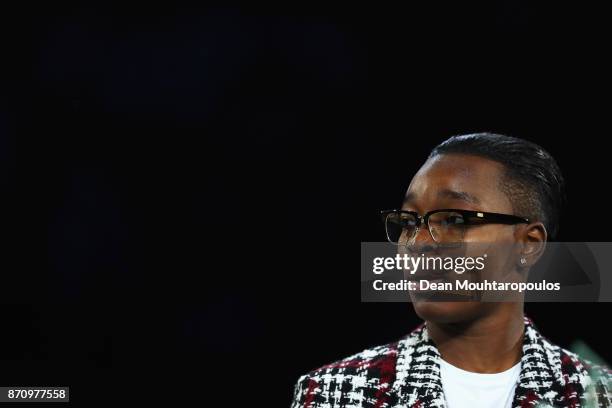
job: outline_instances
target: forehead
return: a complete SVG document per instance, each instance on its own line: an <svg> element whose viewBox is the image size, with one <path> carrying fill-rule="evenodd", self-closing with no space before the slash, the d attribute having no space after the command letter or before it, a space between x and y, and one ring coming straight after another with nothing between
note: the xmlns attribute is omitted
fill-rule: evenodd
<svg viewBox="0 0 612 408"><path fill-rule="evenodd" d="M511 207L510 201L501 188L501 179L504 169L503 165L495 161L477 156L462 154L441 154L426 161L413 178L406 195L407 200L416 204L430 205L435 206L439 203L455 202L459 201L469 205L473 208L477 207L486 211L508 211Z"/></svg>

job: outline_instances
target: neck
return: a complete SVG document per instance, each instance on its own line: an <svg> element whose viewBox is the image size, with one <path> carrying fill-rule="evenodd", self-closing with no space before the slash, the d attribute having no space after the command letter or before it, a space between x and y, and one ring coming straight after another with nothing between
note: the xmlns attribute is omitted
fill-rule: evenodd
<svg viewBox="0 0 612 408"><path fill-rule="evenodd" d="M524 328L522 304L502 303L491 313L469 322L457 323L446 323L426 322L429 335L445 361L464 370L479 373L495 373L504 371L512 367L521 360L522 352L522 344Z"/></svg>

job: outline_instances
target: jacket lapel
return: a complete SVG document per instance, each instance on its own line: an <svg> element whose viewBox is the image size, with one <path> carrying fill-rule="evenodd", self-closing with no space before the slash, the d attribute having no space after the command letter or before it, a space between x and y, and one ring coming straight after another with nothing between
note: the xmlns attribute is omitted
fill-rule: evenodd
<svg viewBox="0 0 612 408"><path fill-rule="evenodd" d="M421 325L406 338L399 342L396 379L392 387L392 392L397 396L398 406L420 408L430 407L434 408L446 408L440 376L440 354L428 335L426 325Z"/></svg>
<svg viewBox="0 0 612 408"><path fill-rule="evenodd" d="M585 395L585 390L591 381L587 370L579 359L575 355L568 353L553 345L538 332L530 319L525 318L525 330L523 346L523 356L521 360L521 371L515 393L513 406L522 408L538 406L542 404L557 406L561 403L565 406L579 407L583 401L581 397Z"/></svg>
<svg viewBox="0 0 612 408"><path fill-rule="evenodd" d="M554 355L546 350L539 334L535 329L530 321L526 318L525 323L525 330L523 342L523 355L521 359L521 370L517 386L515 392L513 406L518 407L530 407L544 403L552 404L554 397L554 391L552 391L554 382L554 371L550 360L552 360L552 364L557 365Z"/></svg>

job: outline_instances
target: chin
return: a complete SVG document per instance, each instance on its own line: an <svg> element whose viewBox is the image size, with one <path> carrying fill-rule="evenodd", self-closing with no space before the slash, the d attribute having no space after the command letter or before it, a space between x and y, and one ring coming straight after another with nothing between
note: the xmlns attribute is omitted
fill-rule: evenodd
<svg viewBox="0 0 612 408"><path fill-rule="evenodd" d="M416 313L422 320L438 323L463 323L471 321L482 315L485 307L482 302L468 301L451 302L439 301L417 301L412 303Z"/></svg>

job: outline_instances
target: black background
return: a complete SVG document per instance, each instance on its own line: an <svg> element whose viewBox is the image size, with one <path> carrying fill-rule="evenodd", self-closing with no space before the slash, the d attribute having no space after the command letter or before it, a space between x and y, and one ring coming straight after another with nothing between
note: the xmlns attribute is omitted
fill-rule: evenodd
<svg viewBox="0 0 612 408"><path fill-rule="evenodd" d="M3 94L0 121L5 245L1 309L0 378L3 385L70 385L73 406L107 405L118 400L180 400L198 406L288 406L297 377L316 367L407 334L418 321L409 304L361 304L357 267L359 242L385 239L377 210L397 206L411 178L433 146L453 134L480 131L504 132L538 142L556 157L567 179L569 202L563 216L559 241L609 241L607 210L609 89L605 13L585 2L570 4L499 1L424 5L342 4L219 4L209 6L102 3L79 5L25 6L3 13ZM612 361L606 328L609 304L527 304L527 312L550 339L565 347L580 338L608 361Z"/></svg>

